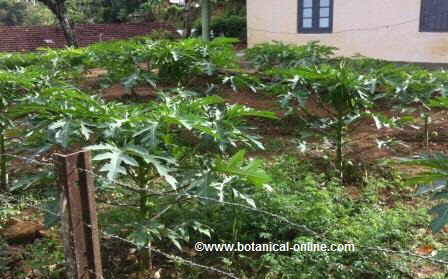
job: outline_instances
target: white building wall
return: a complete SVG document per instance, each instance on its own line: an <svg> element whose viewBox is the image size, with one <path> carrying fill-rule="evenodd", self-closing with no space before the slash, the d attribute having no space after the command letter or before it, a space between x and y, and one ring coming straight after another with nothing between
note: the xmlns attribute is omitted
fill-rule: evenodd
<svg viewBox="0 0 448 279"><path fill-rule="evenodd" d="M318 40L325 44L340 48L338 55L351 56L356 54L393 61L448 63L448 33L426 33L419 32L419 27L421 0L334 0L333 33L305 34L297 34L298 8L298 0L247 0L248 26L248 40L249 46L262 42L275 41L302 44L314 40Z"/></svg>

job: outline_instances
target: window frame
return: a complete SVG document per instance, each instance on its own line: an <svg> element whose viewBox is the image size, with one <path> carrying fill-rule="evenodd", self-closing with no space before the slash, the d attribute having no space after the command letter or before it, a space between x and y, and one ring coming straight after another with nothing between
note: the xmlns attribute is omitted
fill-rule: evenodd
<svg viewBox="0 0 448 279"><path fill-rule="evenodd" d="M426 27L424 24L425 22L424 18L425 16L424 12L426 11L425 6L425 0L421 0L420 14L419 25L419 32L426 33L443 33L448 32L448 23L447 21L446 27L439 29L435 29L430 27ZM448 10L447 13L448 15Z"/></svg>
<svg viewBox="0 0 448 279"><path fill-rule="evenodd" d="M304 10L303 4L304 0L298 0L297 22L298 28L298 33L312 34L315 33L333 33L333 6L334 0L329 0L329 14L328 18L329 22L329 26L324 28L318 27L320 17L319 15L321 6L320 5L320 0L311 0L313 4L312 9L312 28L303 28L303 8ZM318 5L315 4L318 3Z"/></svg>

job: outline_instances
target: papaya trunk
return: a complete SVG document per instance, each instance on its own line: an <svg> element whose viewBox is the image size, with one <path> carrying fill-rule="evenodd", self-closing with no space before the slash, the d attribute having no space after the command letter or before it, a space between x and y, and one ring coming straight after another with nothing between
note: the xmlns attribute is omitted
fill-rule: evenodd
<svg viewBox="0 0 448 279"><path fill-rule="evenodd" d="M6 156L5 158L5 154L6 152L5 143L4 130L0 127L0 190L1 192L5 192L8 190L7 179Z"/></svg>
<svg viewBox="0 0 448 279"><path fill-rule="evenodd" d="M344 171L343 154L344 128L343 120L341 116L338 116L338 121L336 144L336 161L335 163L337 168L339 172L339 175L340 183L343 184Z"/></svg>
<svg viewBox="0 0 448 279"><path fill-rule="evenodd" d="M429 149L430 132L429 131L429 115L425 115L424 120L424 129L425 145L426 149Z"/></svg>

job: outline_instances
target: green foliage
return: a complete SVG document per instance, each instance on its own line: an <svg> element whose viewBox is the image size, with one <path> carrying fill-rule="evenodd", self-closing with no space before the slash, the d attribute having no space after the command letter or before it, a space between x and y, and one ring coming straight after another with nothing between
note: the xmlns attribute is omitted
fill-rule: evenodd
<svg viewBox="0 0 448 279"><path fill-rule="evenodd" d="M37 3L28 3L26 12L26 16L24 20L24 25L30 26L41 25L52 25L56 24L56 19L52 12L38 1L35 2Z"/></svg>
<svg viewBox="0 0 448 279"><path fill-rule="evenodd" d="M338 67L334 67L327 65L323 65L319 67L307 68L300 68L287 70L287 75L294 74L294 78L289 80L288 90L287 94L281 96L281 105L290 111L298 110L299 116L303 121L303 128L308 129L313 135L322 136L328 139L334 144L336 149L335 155L335 164L340 173L341 184L343 177L344 169L343 148L345 144L347 131L348 127L354 123L361 120L363 116L368 116L372 115L371 110L375 104L372 98L372 83L370 79L355 72L348 68L343 61ZM320 111L316 109L312 110L309 109L310 102L322 110ZM381 122L381 118L375 117L376 121Z"/></svg>
<svg viewBox="0 0 448 279"><path fill-rule="evenodd" d="M147 36L148 39L153 40L172 40L179 39L179 35L178 34L168 30L154 30L152 33Z"/></svg>
<svg viewBox="0 0 448 279"><path fill-rule="evenodd" d="M0 71L0 152L0 188L6 191L8 182L7 179L7 161L11 160L5 156L7 141L5 135L7 130L13 126L14 115L11 114L11 110L18 106L19 99L23 98L28 94L33 94L40 91L43 88L50 86L51 83L56 81L49 82L51 78L57 78L44 75L37 71L29 71L23 69L16 71Z"/></svg>
<svg viewBox="0 0 448 279"><path fill-rule="evenodd" d="M181 177L182 173L174 173L183 156L188 149L207 148L211 154L204 153L205 158L213 158L215 150L221 150L224 154L218 157L215 171L231 176L239 176L257 185L267 182L268 178L260 169L260 161L252 161L244 167L241 158L242 152L228 165L221 160L242 144L262 147L255 137L245 132L242 128L245 117L264 117L275 118L272 113L254 110L238 105L227 105L222 98L214 96L202 98L180 95L173 97L165 96L162 105L130 105L109 103L109 104L76 90L52 88L43 91L38 95L27 98L28 105L23 105L14 112L16 116L27 115L33 128L33 132L26 134L29 139L40 144L38 148L42 149L42 143L49 146L43 150L55 147L66 149L73 145L86 146L98 153L93 160L104 162L99 171L107 173L108 180L115 180L124 175L131 179L141 189L157 189L167 184L176 190L178 182L176 176ZM188 135L197 139L197 143L192 145L181 138ZM205 168L212 170L211 166Z"/></svg>
<svg viewBox="0 0 448 279"><path fill-rule="evenodd" d="M396 94L395 97L403 104L411 104L409 103L420 104L426 106L429 101L434 95L435 93L440 92L441 85L438 81L436 77L432 72L425 70L416 70L409 73L403 72L400 72L404 75L404 79L401 86L396 86L395 89Z"/></svg>
<svg viewBox="0 0 448 279"><path fill-rule="evenodd" d="M34 245L29 245L27 253L29 258L26 262L35 274L41 274L47 278L60 278L64 273L64 255L63 246L55 239L43 239L35 241L37 242L32 244Z"/></svg>
<svg viewBox="0 0 448 279"><path fill-rule="evenodd" d="M423 136L426 148L429 148L430 135L429 126L431 122L430 112L431 108L430 104L435 97L440 96L445 96L447 86L446 81L447 77L444 72L432 72L427 70L416 68L410 68L406 69L402 67L395 67L390 65L378 69L377 71L373 72L373 76L376 76L376 86L381 88L383 94L389 94L388 99L394 104L394 108L402 113L408 113L419 112L419 118L423 120Z"/></svg>
<svg viewBox="0 0 448 279"><path fill-rule="evenodd" d="M16 108L13 113L16 117L25 115L30 117L30 125L34 126L34 130L26 136L36 141L38 150L45 151L53 146L57 146L59 148L68 149L70 145L77 144L87 144L91 138L93 132L91 129L102 121L106 121L111 116L107 114L108 108L102 101L83 94L79 90L60 88L43 89L39 94L30 96L26 99L27 103Z"/></svg>
<svg viewBox="0 0 448 279"><path fill-rule="evenodd" d="M360 197L353 198L334 180L328 181L324 174L307 160L300 160L292 156L281 156L271 161L268 173L272 178L272 191L266 191L261 188L255 188L251 196L256 202L258 208L273 212L298 224L305 225L323 235L327 240L309 234L276 218L256 212L220 205L207 204L208 210L201 207L194 208L190 215L179 217L179 221L194 217L200 222L213 229L212 239L198 234L191 237L191 244L198 240L210 243L270 243L283 243L288 241L292 243L354 243L356 248L355 252L343 252L325 253L321 252L273 253L259 253L255 256L249 253L220 253L226 262L228 270L237 271L238 277L257 278L382 278L402 278L411 275L415 261L392 256L363 247L390 247L397 250L410 248L425 240L425 236L418 233L428 215L422 210L411 210L403 205L399 205L389 208L383 204L382 187L390 189L392 194L389 198L402 200L404 195L409 198L409 193L398 192L402 184L392 184L388 181L381 182L372 178L366 188L360 188ZM167 219L176 217L183 209L179 208L166 216ZM233 228L235 215L238 220L236 239ZM211 262L210 255L197 255L204 261ZM201 274L201 272L187 269L184 274Z"/></svg>
<svg viewBox="0 0 448 279"><path fill-rule="evenodd" d="M246 51L246 58L251 64L254 67L261 70L265 70L280 67L287 68L292 67L317 65L326 62L333 55L336 48L321 45L318 41L313 41L307 44L298 46L290 44L285 44L281 42L259 44L247 50Z"/></svg>
<svg viewBox="0 0 448 279"><path fill-rule="evenodd" d="M217 18L213 20L211 26L211 30L215 35L229 37L238 38L243 41L246 41L247 32L246 21L246 17L234 15L229 16L225 15Z"/></svg>
<svg viewBox="0 0 448 279"><path fill-rule="evenodd" d="M115 22L124 22L146 2L150 3L156 1L127 0L129 1L121 0L106 1L86 0L67 0L67 6L68 14L71 20L75 23L92 23Z"/></svg>
<svg viewBox="0 0 448 279"><path fill-rule="evenodd" d="M212 18L210 30L215 38L221 36L233 38L237 38L242 41L246 41L247 31L246 23L247 25L246 17L237 15L229 14L225 14ZM194 26L195 31L195 35L200 36L202 35L202 26L200 22Z"/></svg>
<svg viewBox="0 0 448 279"><path fill-rule="evenodd" d="M136 104L107 103L98 98L69 87L42 86L38 81L39 87L34 87L33 80L19 75L24 81L23 87L37 89L29 91L21 100L22 104L13 107L10 111L12 119L20 119L23 126L29 128L22 136L24 140L22 144L27 151L36 154L42 154L49 150L62 150L67 153L74 145L78 148L87 147L95 153L93 160L99 172L104 172L109 182L118 180L132 183L137 190L138 195L128 189L112 188L117 192L122 192L137 204L139 218L148 219L152 211L152 202L151 191L166 192L181 190L190 195L198 194L221 199L242 199L250 205L255 206L254 202L238 184L263 186L271 179L262 168L262 160L244 160L244 152L237 152L241 146L262 147L261 143L252 135L245 131L245 117L260 117L275 118L273 113L251 109L240 105L227 105L222 98L215 96L199 98L197 93L179 90L162 96L162 103ZM180 241L188 240L187 229L206 233L207 229L197 222L190 226L172 228L153 220L129 224L135 232L124 236L144 246L158 239L168 239L180 249ZM21 187L18 182L14 191L24 190L30 186ZM20 91L13 82L13 91ZM28 185L34 181L23 182ZM171 201L169 194L165 199ZM5 78L8 83L12 80Z"/></svg>
<svg viewBox="0 0 448 279"><path fill-rule="evenodd" d="M48 11L45 7L38 3L32 3L28 1L20 1L0 0L0 25L14 26L31 25L46 25L50 24L54 22L54 18L49 10Z"/></svg>
<svg viewBox="0 0 448 279"><path fill-rule="evenodd" d="M383 60L366 57L360 55L356 55L348 59L343 58L345 57L338 57L334 59L337 60L345 60L348 65L354 70L365 73L371 72L381 68L389 66L393 66L391 63Z"/></svg>
<svg viewBox="0 0 448 279"><path fill-rule="evenodd" d="M40 53L20 54L0 54L0 68L14 70L19 67L33 68L45 73L64 73L64 79L76 80L83 73L91 69L101 68L106 71L104 77L106 83L114 83L120 81L135 85L151 81L151 85L157 81L174 84L187 81L190 76L216 76L218 68L237 68L236 57L233 46L238 40L225 38L219 38L207 44L195 39L176 41L163 40L157 41L142 37L126 41L103 42L84 48L76 49L70 48L59 50L46 50ZM133 79L135 84L130 83Z"/></svg>
<svg viewBox="0 0 448 279"><path fill-rule="evenodd" d="M262 168L263 161L259 160L251 160L247 166L243 166L245 153L244 151L240 151L231 158L226 162L219 159L216 163L215 170L225 173L229 175L235 175L240 176L246 179L253 184L258 186L262 186L270 182L271 178L267 174Z"/></svg>
<svg viewBox="0 0 448 279"><path fill-rule="evenodd" d="M69 81L79 80L84 72L91 67L87 60L88 57L86 49L81 49L67 48L59 50L49 49L43 49L39 52L22 54L14 54L12 53L0 54L0 70L11 71L33 72L38 73L43 76L48 76L58 80L64 80Z"/></svg>
<svg viewBox="0 0 448 279"><path fill-rule="evenodd" d="M438 98L433 98L428 104L429 107L434 108L440 108L444 109L448 108L448 98L446 97L436 97Z"/></svg>
<svg viewBox="0 0 448 279"><path fill-rule="evenodd" d="M3 70L14 70L18 68L31 66L40 63L39 58L41 57L35 53L20 54L6 53L0 53L0 69Z"/></svg>
<svg viewBox="0 0 448 279"><path fill-rule="evenodd" d="M440 153L422 155L414 159L406 159L401 161L401 163L413 166L425 167L427 170L420 173L407 181L408 184L416 184L420 185L419 194L427 194L429 193L433 195L433 199L439 201L443 201L431 209L431 212L435 214L435 218L431 224L431 229L435 232L440 232L447 223L448 225L448 203L444 201L447 200L448 196L447 184L448 180L448 156Z"/></svg>
<svg viewBox="0 0 448 279"><path fill-rule="evenodd" d="M0 25L21 25L25 22L27 4L21 1L13 1L4 0L0 1Z"/></svg>
<svg viewBox="0 0 448 279"><path fill-rule="evenodd" d="M133 54L134 60L138 63L145 63L149 71L156 72L158 77L161 81L175 83L180 82L184 82L193 76L200 75L211 76L215 74L218 67L225 67L229 65L235 65L235 56L232 50L232 44L234 41L226 39L215 40L209 44L205 44L198 40L192 39L175 42L165 41L157 41L149 42L145 47L138 50Z"/></svg>
<svg viewBox="0 0 448 279"><path fill-rule="evenodd" d="M401 247L410 245L415 236L404 228L415 230L415 226L427 216L421 212L412 214L401 208L391 209L378 209L377 205L372 207L363 201L363 196L359 197L359 201L354 203L335 182L327 183L323 181L324 176L314 173L311 166L289 157L278 162L273 169L273 180L277 182L274 186L275 191L265 206L276 212L281 212L298 223L305 224L318 231L324 230L327 238L341 240L349 240L357 246L356 252L348 253L294 253L290 255L285 255L280 253L263 255L261 261L266 269L267 274L273 278L348 278L369 276L373 278L382 278L386 276L401 278L411 272L402 263L380 253L363 249L361 245L376 246L384 246L386 242L391 246ZM280 225L274 226L266 223L262 232L268 232L262 235L269 236L268 240L289 239L295 243L321 243L322 240L289 230ZM373 188L375 197L379 195L381 189ZM295 273L300 269L300 277Z"/></svg>
<svg viewBox="0 0 448 279"><path fill-rule="evenodd" d="M152 6L150 4L150 6L146 8L146 14L149 14L167 23L175 23L178 27L182 21L185 14L185 8L181 6L175 5L171 5L167 7L158 7L158 10L156 15L155 12ZM195 7L194 6L190 9L194 9Z"/></svg>
<svg viewBox="0 0 448 279"><path fill-rule="evenodd" d="M0 54L1 127L6 129L7 148L12 152L32 154L33 158L46 158L51 152L69 152L85 148L93 151L94 172L105 176L96 178L98 200L109 205L100 207L101 229L132 241L141 249L149 244L165 251L183 253L197 240L216 243L253 242L333 243L337 241L355 243L358 250L352 253L265 253L253 256L248 254L192 255L193 261L212 266L224 266L242 278L402 278L411 276L416 260L397 257L363 247L385 247L395 250L412 250L427 241L436 242L431 235L423 232L428 215L424 210L401 202L412 198L398 177L376 178L366 175L362 186L356 184L358 195L351 195L332 174L347 171L343 150L352 126L371 116L378 128L391 127L395 120L374 112L381 102L409 105L416 103L443 108L448 102L435 96L444 96L448 80L445 72L430 72L408 67L401 67L370 59L332 59L334 48L322 46L315 42L305 46L269 44L256 47L247 54L253 64L265 71L260 75L246 73L222 74L238 66L233 47L234 39L219 38L205 45L198 40L162 41L142 37L126 41L106 42L79 49L45 50L30 54ZM258 153L245 151L263 149L263 142L249 126L253 118L276 119L275 114L236 104L228 104L223 98L212 95L222 82L235 89L248 88L254 91L273 90L288 112L296 112L302 140L327 139L336 150L336 168L322 168L307 157L301 160L291 156L261 160ZM87 71L99 68L105 71L101 83L120 82L131 91L140 85L171 87L186 86L159 92L156 102L107 102L89 92L85 93L75 87ZM17 195L54 188L54 174L43 167L14 172L12 190ZM57 275L60 270L60 247L50 239L37 242L30 247L32 260L27 262L48 277ZM437 198L445 199L446 175L443 164L434 162L448 160L442 156L423 166L434 168L412 182L425 184L433 183ZM447 221L447 205L443 203L432 210L436 215L432 228L439 231ZM17 212L19 206L7 202L0 212L0 224ZM54 193L46 193L35 203L55 212ZM179 277L192 278L206 275L194 269L175 267ZM304 225L326 237L322 238L283 221L283 217L299 225ZM265 212L272 212L282 218L273 217ZM0 264L1 273L6 265Z"/></svg>
<svg viewBox="0 0 448 279"><path fill-rule="evenodd" d="M68 0L66 5L68 12L68 16L72 22L76 24L95 23L100 23L105 22L106 4L107 1L100 1L100 2L92 0ZM118 19L114 19L115 22Z"/></svg>

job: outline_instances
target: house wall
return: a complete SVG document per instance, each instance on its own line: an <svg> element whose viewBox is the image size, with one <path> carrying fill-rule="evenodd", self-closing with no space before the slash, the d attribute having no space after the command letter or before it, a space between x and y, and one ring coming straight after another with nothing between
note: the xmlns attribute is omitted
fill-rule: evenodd
<svg viewBox="0 0 448 279"><path fill-rule="evenodd" d="M290 43L304 44L313 40L318 40L327 45L331 45L340 48L338 55L350 56L357 54L393 61L424 62L435 63L448 63L448 33L419 33L419 27L421 0L334 0L333 33L325 34L297 34L298 6L298 0L247 0L248 26L248 46L263 42L267 42L275 40Z"/></svg>

